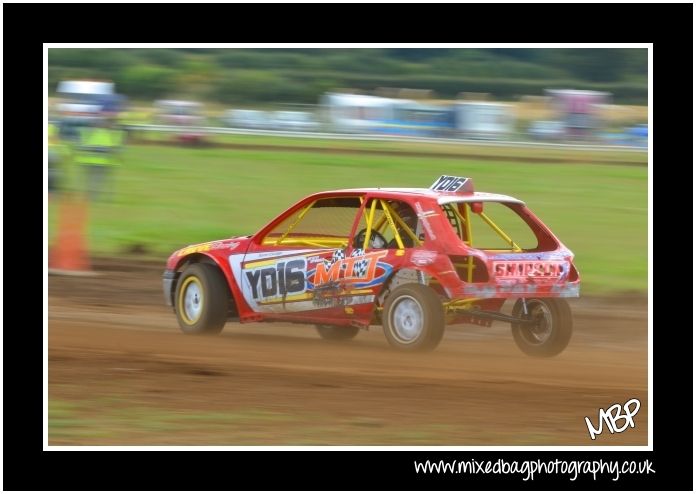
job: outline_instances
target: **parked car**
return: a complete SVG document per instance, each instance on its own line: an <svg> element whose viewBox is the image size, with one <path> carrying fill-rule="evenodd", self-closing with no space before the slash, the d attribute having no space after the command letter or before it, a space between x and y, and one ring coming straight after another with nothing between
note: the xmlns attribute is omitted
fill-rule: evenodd
<svg viewBox="0 0 696 494"><path fill-rule="evenodd" d="M630 146L647 148L648 144L648 128L647 124L640 124L635 126L622 129L616 129L612 131L606 131L600 134L601 141L605 144L619 146Z"/></svg>
<svg viewBox="0 0 696 494"><path fill-rule="evenodd" d="M155 108L154 123L159 124L180 127L175 133L175 141L185 144L202 144L204 141L204 133L199 129L206 124L202 111L202 106L199 102L176 100L159 100L155 102Z"/></svg>
<svg viewBox="0 0 696 494"><path fill-rule="evenodd" d="M626 129L626 135L629 145L639 146L640 147L648 147L648 124L639 124L632 127Z"/></svg>
<svg viewBox="0 0 696 494"><path fill-rule="evenodd" d="M272 116L272 123L273 127L279 130L306 132L317 131L319 128L319 124L310 112L290 111L275 111Z"/></svg>
<svg viewBox="0 0 696 494"><path fill-rule="evenodd" d="M573 262L573 254L518 198L475 191L471 178L440 176L430 188L384 188L350 189L319 192L302 199L254 234L188 246L174 252L168 259L163 277L164 299L172 307L182 331L188 334L219 333L227 321L284 321L315 324L321 338L347 341L372 324L382 324L387 342L399 350L431 350L440 343L446 325L462 323L489 326L495 321L510 322L515 343L528 355L549 357L560 353L570 341L573 320L566 297L579 297L580 276ZM510 315L500 311L506 299L516 299Z"/></svg>
<svg viewBox="0 0 696 494"><path fill-rule="evenodd" d="M235 109L226 111L223 117L223 123L229 127L257 129L269 129L272 125L271 117L269 116L268 112L259 110L250 110Z"/></svg>
<svg viewBox="0 0 696 494"><path fill-rule="evenodd" d="M546 141L555 141L562 140L565 134L565 130L563 122L559 121L535 121L529 126L528 133L532 139Z"/></svg>

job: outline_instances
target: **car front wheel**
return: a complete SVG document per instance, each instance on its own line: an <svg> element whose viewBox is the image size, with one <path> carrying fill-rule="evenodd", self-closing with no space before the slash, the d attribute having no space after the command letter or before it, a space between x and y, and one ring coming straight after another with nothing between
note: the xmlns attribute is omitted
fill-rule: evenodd
<svg viewBox="0 0 696 494"><path fill-rule="evenodd" d="M225 278L216 266L201 263L193 264L186 268L179 278L175 295L175 303L177 319L182 332L189 334L217 334L222 330L227 319L229 300L229 290Z"/></svg>

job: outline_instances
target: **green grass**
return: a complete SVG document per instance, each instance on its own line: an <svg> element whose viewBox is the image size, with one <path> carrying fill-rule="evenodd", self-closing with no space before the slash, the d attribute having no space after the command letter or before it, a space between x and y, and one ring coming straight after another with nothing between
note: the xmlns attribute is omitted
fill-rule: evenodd
<svg viewBox="0 0 696 494"><path fill-rule="evenodd" d="M514 147L492 146L486 143L458 142L418 142L398 141L325 139L229 134L207 135L206 140L212 143L245 146L265 146L328 149L365 152L375 152L424 153L449 156L479 156L489 158L533 159L554 160L561 162L611 163L632 164L638 166L647 166L647 152L643 151L578 149L571 150L551 147ZM153 141L174 140L173 134L150 131L137 131L134 135L139 139Z"/></svg>
<svg viewBox="0 0 696 494"><path fill-rule="evenodd" d="M55 445L395 445L472 444L509 444L532 445L558 443L557 436L536 427L511 433L482 430L465 422L394 422L384 418L299 411L271 411L258 408L244 408L220 411L185 409L170 409L148 405L131 400L106 397L93 397L89 399L50 399L48 410L49 444Z"/></svg>
<svg viewBox="0 0 696 494"><path fill-rule="evenodd" d="M242 443L269 442L273 436L265 437L267 428L276 427L286 428L298 419L286 414L254 409L244 409L225 411L168 410L146 406L125 400L117 400L117 404L107 397L99 397L87 400L65 400L53 399L49 401L48 417L49 441L54 444L138 444L150 442L154 444L184 444L201 442L205 444L224 444L228 440L232 445L236 439ZM220 431L225 432L220 438Z"/></svg>
<svg viewBox="0 0 696 494"><path fill-rule="evenodd" d="M89 240L92 254L117 254L126 252L134 245L140 245L153 256L161 256L163 263L167 253L183 245L254 232L292 204L306 195L321 190L351 187L396 186L428 186L442 173L473 177L477 190L509 194L525 200L529 206L576 255L576 260L583 279L583 294L632 291L643 292L647 289L647 174L647 167L583 164L536 164L444 157L417 157L262 150L198 149L147 145L129 147L125 153L123 166L117 170L116 197L112 203L93 205L90 212ZM51 207L50 217L53 228L55 213Z"/></svg>

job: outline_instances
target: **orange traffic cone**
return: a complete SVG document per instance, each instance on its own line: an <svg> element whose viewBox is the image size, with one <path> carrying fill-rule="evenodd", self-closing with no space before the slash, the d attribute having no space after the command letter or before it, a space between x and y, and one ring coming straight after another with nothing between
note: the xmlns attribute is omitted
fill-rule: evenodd
<svg viewBox="0 0 696 494"><path fill-rule="evenodd" d="M49 274L84 275L95 275L90 269L90 264L86 246L87 205L85 201L73 198L61 198L58 207L58 218L56 239L53 245L49 250Z"/></svg>

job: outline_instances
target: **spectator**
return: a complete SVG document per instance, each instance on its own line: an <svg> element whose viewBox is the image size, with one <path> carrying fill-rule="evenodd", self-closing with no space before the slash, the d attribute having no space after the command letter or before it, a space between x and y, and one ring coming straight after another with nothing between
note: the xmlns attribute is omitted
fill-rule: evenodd
<svg viewBox="0 0 696 494"><path fill-rule="evenodd" d="M112 200L114 187L114 170L121 162L121 153L124 142L124 132L115 125L115 114L103 111L96 123L91 126L80 128L75 161L81 170L85 180L85 190L90 200L98 200L102 197L106 200Z"/></svg>
<svg viewBox="0 0 696 494"><path fill-rule="evenodd" d="M63 186L63 180L65 172L66 150L60 139L58 126L50 122L48 129L48 189L49 197Z"/></svg>

